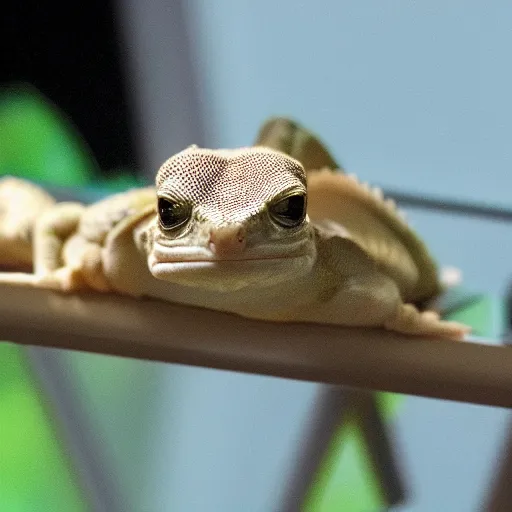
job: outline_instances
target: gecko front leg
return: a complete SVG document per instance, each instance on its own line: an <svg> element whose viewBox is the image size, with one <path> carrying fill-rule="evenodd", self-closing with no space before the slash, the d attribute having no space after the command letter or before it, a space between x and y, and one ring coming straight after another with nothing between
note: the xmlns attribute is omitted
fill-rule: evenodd
<svg viewBox="0 0 512 512"><path fill-rule="evenodd" d="M79 225L87 207L79 203L69 203L61 203L46 213L36 225L34 245L34 260L35 274L38 286L62 290L67 292L90 289L102 292L110 292L111 288L104 274L101 250L101 245L84 237L79 231Z"/></svg>
<svg viewBox="0 0 512 512"><path fill-rule="evenodd" d="M323 283L322 290L330 292L323 304L315 312L308 313L313 321L360 327L383 327L388 330L414 335L423 335L449 339L460 340L469 332L469 328L459 323L442 320L439 314L432 310L421 311L407 298L394 279L388 275L355 244L349 238L343 238L342 233L328 236L325 231L319 231L320 267L325 270L320 273Z"/></svg>
<svg viewBox="0 0 512 512"><path fill-rule="evenodd" d="M0 274L0 283L8 283L69 291L83 288L84 284L81 275L80 268L63 260L63 247L70 236L75 232L82 214L85 207L78 203L59 203L48 210L36 221L33 230L33 261L34 273L6 272Z"/></svg>
<svg viewBox="0 0 512 512"><path fill-rule="evenodd" d="M413 335L421 335L458 340L462 339L469 329L465 326L456 322L443 321L435 311L420 311L412 303L403 303L399 290L394 281L386 275L376 272L374 273L354 275L344 280L333 296L319 308L301 313L313 321L357 327L383 327L388 330Z"/></svg>

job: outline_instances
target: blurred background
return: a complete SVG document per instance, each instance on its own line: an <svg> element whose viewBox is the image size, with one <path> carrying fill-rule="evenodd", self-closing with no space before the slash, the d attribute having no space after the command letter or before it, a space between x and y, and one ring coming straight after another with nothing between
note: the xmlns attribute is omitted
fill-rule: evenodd
<svg viewBox="0 0 512 512"><path fill-rule="evenodd" d="M484 6L481 2L323 1L131 0L45 3L17 0L2 7L0 90L0 174L16 174L41 182L61 196L91 201L112 191L152 181L160 162L190 144L229 147L251 144L261 123L272 115L290 116L318 134L348 171L400 198L411 222L441 264L461 268L466 291L483 295L462 312L481 338L501 344L507 327L505 296L512 273L512 201L510 196L512 157L512 73L509 62L511 2L497 0ZM24 348L0 343L0 509L12 511L261 511L288 510L286 490L311 425L315 423L323 386L278 379L46 349ZM390 510L413 512L484 510L497 482L511 419L507 410L419 398L381 395L381 410L407 491L405 501ZM306 493L303 509L312 512L383 510L389 508L356 423L346 420L336 431L327 455Z"/></svg>

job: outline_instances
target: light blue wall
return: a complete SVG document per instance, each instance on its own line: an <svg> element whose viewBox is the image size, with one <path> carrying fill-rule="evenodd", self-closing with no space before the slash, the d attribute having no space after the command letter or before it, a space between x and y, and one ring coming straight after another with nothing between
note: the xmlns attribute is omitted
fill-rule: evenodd
<svg viewBox="0 0 512 512"><path fill-rule="evenodd" d="M225 0L221 1L189 0L191 25L198 61L210 142L216 145L242 145L251 141L259 124L266 116L280 113L294 116L318 131L348 168L369 180L423 193L441 193L451 196L511 204L509 174L512 167L512 100L512 70L510 63L512 3L502 0L485 3L465 0L411 2L402 0L330 1Z"/></svg>

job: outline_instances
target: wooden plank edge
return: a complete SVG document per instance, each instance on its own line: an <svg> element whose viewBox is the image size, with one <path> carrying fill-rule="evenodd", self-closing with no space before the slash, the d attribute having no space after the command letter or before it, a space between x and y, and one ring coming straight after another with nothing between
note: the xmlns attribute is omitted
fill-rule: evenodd
<svg viewBox="0 0 512 512"><path fill-rule="evenodd" d="M512 408L512 351L510 347L494 346L470 342L456 342L407 336L376 329L362 329L320 325L265 322L242 318L234 315L151 300L138 300L122 296L93 294L70 295L8 284L0 284L0 338L20 343L236 371L400 393Z"/></svg>

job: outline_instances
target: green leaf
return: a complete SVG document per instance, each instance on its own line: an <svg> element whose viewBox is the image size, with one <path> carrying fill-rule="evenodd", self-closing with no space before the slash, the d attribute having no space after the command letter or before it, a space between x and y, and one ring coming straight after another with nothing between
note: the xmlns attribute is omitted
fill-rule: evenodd
<svg viewBox="0 0 512 512"><path fill-rule="evenodd" d="M0 346L0 420L0 499L1 509L16 512L33 512L42 511L65 512L70 511L85 512L88 508L75 474L69 463L69 459L58 440L47 410L34 385L21 348L1 341Z"/></svg>
<svg viewBox="0 0 512 512"><path fill-rule="evenodd" d="M29 179L58 185L77 186L83 185L91 181L99 171L98 166L89 149L71 121L54 105L35 89L27 85L4 88L0 93L0 174L11 174Z"/></svg>

